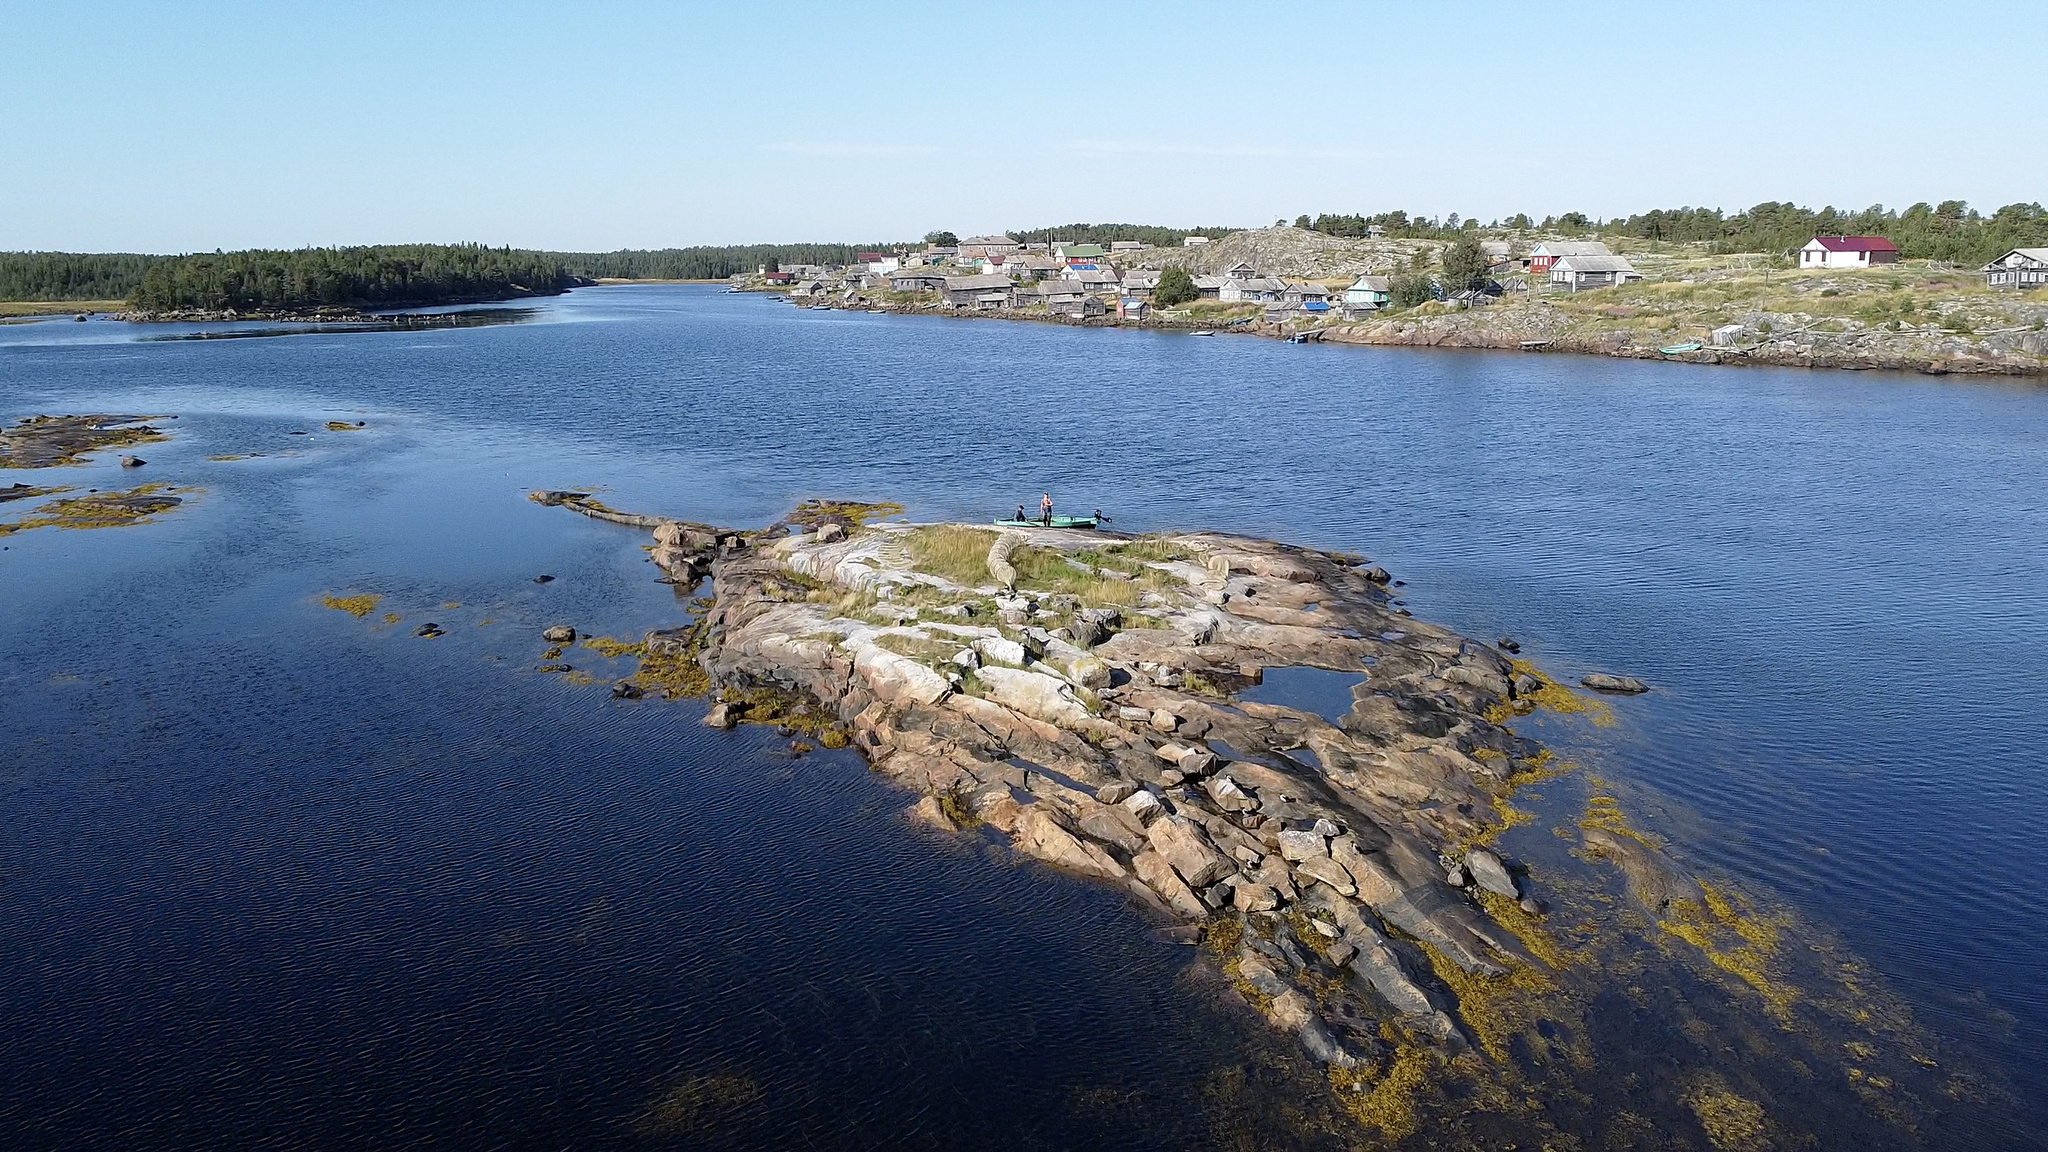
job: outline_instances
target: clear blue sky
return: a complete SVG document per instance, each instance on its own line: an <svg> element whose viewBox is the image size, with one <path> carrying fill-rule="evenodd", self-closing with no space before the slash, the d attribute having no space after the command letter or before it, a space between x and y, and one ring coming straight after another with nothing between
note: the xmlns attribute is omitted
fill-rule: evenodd
<svg viewBox="0 0 2048 1152"><path fill-rule="evenodd" d="M2048 3L1558 3L1070 4L632 4L60 3L0 2L0 249L176 251L422 240L583 249L807 239L874 240L1090 220L1182 225L1263 223L1318 211L1498 215L1579 210L1598 217L1679 204L1740 208L1768 198L1847 207L1963 198L1980 208L2048 198L2048 90L2042 84Z"/></svg>

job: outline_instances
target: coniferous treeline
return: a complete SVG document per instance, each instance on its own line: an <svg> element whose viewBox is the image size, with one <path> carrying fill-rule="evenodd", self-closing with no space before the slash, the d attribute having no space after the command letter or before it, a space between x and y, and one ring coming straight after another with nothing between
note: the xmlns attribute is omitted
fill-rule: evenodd
<svg viewBox="0 0 2048 1152"><path fill-rule="evenodd" d="M724 279L738 273L752 273L764 265L784 266L798 264L849 265L859 253L896 251L906 246L901 242L887 244L861 245L826 243L767 244L728 246L702 246L653 250L623 250L605 253L550 252L542 254L559 260L572 275L593 278L680 280Z"/></svg>
<svg viewBox="0 0 2048 1152"><path fill-rule="evenodd" d="M82 254L51 252L0 253L0 301L126 300L139 286L148 267L164 257L128 253Z"/></svg>
<svg viewBox="0 0 2048 1152"><path fill-rule="evenodd" d="M2007 204L1987 217L1957 200L1933 205L1919 203L1901 211L1875 206L1855 212L1826 207L1816 210L1782 202L1767 202L1730 216L1720 209L1685 207L1599 221L1574 211L1537 220L1522 214L1483 225L1476 219L1411 217L1401 211L1369 215L1326 214L1299 218L1296 225L1335 236L1364 237L1372 226L1381 227L1387 237L1444 239L1481 227L1530 229L1574 235L1600 235L1707 244L1716 253L1760 252L1789 255L1818 235L1879 235L1897 244L1902 256L1969 264L1984 264L2013 247L2048 245L2048 212L2038 203Z"/></svg>
<svg viewBox="0 0 2048 1152"><path fill-rule="evenodd" d="M148 312L187 309L294 309L326 306L385 307L490 300L561 293L576 282L558 259L532 252L467 244L313 248L290 251L258 250L162 258L148 265L129 301Z"/></svg>

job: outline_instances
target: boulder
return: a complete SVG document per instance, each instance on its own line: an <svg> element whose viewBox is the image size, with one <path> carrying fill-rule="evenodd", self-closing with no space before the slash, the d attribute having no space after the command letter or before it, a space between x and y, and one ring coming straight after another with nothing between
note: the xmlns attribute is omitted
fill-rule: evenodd
<svg viewBox="0 0 2048 1152"><path fill-rule="evenodd" d="M1138 792L1138 786L1132 782L1120 780L1104 785L1096 790L1095 797L1098 801L1105 804L1120 804Z"/></svg>
<svg viewBox="0 0 2048 1152"><path fill-rule="evenodd" d="M908 812L912 819L943 831L952 832L958 831L957 825L946 815L940 802L936 796L926 796L909 807Z"/></svg>
<svg viewBox="0 0 2048 1152"><path fill-rule="evenodd" d="M736 725L737 719L733 705L723 702L712 704L703 718L703 723L716 729L730 729Z"/></svg>
<svg viewBox="0 0 2048 1152"><path fill-rule="evenodd" d="M826 544L842 541L847 537L844 527L837 523L827 523L820 526L816 533L817 543Z"/></svg>
<svg viewBox="0 0 2048 1152"><path fill-rule="evenodd" d="M1292 901L1297 897L1291 874L1282 859L1276 856L1267 856L1253 872L1253 881L1273 888L1279 895L1283 901Z"/></svg>
<svg viewBox="0 0 2048 1152"><path fill-rule="evenodd" d="M1022 667L1026 662L1027 655L1022 644L1014 640L1000 637L984 637L973 641L973 647L981 657L989 661L1013 667Z"/></svg>
<svg viewBox="0 0 2048 1152"><path fill-rule="evenodd" d="M1182 760L1193 753L1194 749L1186 745L1175 742L1168 742L1157 747L1154 752L1157 757L1169 763L1177 766Z"/></svg>
<svg viewBox="0 0 2048 1152"><path fill-rule="evenodd" d="M1140 725L1149 724L1152 713L1145 709L1131 706L1120 706L1117 711L1117 717L1120 722L1127 724Z"/></svg>
<svg viewBox="0 0 2048 1152"><path fill-rule="evenodd" d="M988 690L989 699L1025 715L1049 723L1074 728L1083 727L1093 718L1073 695L1073 688L1064 681L1046 674L1025 670L991 666L982 668L978 675Z"/></svg>
<svg viewBox="0 0 2048 1152"><path fill-rule="evenodd" d="M1180 718L1172 712L1162 707L1151 711L1148 717L1148 721L1153 728L1161 732L1171 733L1180 725Z"/></svg>
<svg viewBox="0 0 2048 1152"><path fill-rule="evenodd" d="M1312 1057L1325 1063L1348 1067L1355 1063L1355 1059L1342 1050L1313 1009L1312 1004L1302 992L1291 988L1273 999L1267 1013L1270 1021L1277 1027L1298 1033L1304 1046Z"/></svg>
<svg viewBox="0 0 2048 1152"><path fill-rule="evenodd" d="M1147 829L1147 835L1154 851L1158 852L1192 888L1203 888L1232 873L1234 869L1228 859L1215 849L1201 830L1186 818L1175 815L1152 820Z"/></svg>
<svg viewBox="0 0 2048 1152"><path fill-rule="evenodd" d="M1649 685L1638 678L1600 673L1591 673L1582 677L1580 682L1582 686L1595 691L1620 694L1639 694L1649 691Z"/></svg>
<svg viewBox="0 0 2048 1152"><path fill-rule="evenodd" d="M1495 854L1485 848L1473 848L1466 854L1465 865L1480 888L1512 900L1519 899L1518 889L1502 862Z"/></svg>
<svg viewBox="0 0 2048 1152"><path fill-rule="evenodd" d="M1241 811L1256 807L1256 803L1227 775L1217 775L1211 777L1202 785L1203 789L1217 805L1227 811Z"/></svg>
<svg viewBox="0 0 2048 1152"><path fill-rule="evenodd" d="M1082 834L1117 848L1128 854L1134 854L1144 849L1148 843L1145 826L1136 815L1116 805L1097 805L1087 810L1076 822L1076 829Z"/></svg>
<svg viewBox="0 0 2048 1152"><path fill-rule="evenodd" d="M1180 915L1195 919L1206 918L1209 909L1181 878L1160 853L1147 849L1134 857L1132 866L1136 876L1161 897L1168 906Z"/></svg>
<svg viewBox="0 0 2048 1152"><path fill-rule="evenodd" d="M1289 830L1280 832L1278 836L1280 855L1289 862L1299 862L1316 858L1327 858L1329 854L1327 842L1322 836L1312 831Z"/></svg>
<svg viewBox="0 0 2048 1152"><path fill-rule="evenodd" d="M1279 893L1272 887L1260 884L1244 883L1235 886L1233 890L1233 905L1239 912L1250 913L1272 911L1279 906Z"/></svg>
<svg viewBox="0 0 2048 1152"><path fill-rule="evenodd" d="M1141 823L1148 825L1155 819L1164 814L1164 806L1158 797L1149 791L1138 790L1120 802L1120 806L1128 810L1139 819Z"/></svg>
<svg viewBox="0 0 2048 1152"><path fill-rule="evenodd" d="M544 629L541 636L544 641L552 645L563 645L574 643L577 638L577 631L572 627L565 625L555 625Z"/></svg>
<svg viewBox="0 0 2048 1152"><path fill-rule="evenodd" d="M1312 830L1315 834L1326 839L1337 836L1341 830L1335 823L1326 818L1319 817L1313 822Z"/></svg>
<svg viewBox="0 0 2048 1152"><path fill-rule="evenodd" d="M1057 867L1083 874L1115 879L1126 875L1122 866L1100 848L1080 840L1063 828L1044 805L1034 804L1024 808L1017 820L1015 842L1021 850Z"/></svg>
<svg viewBox="0 0 2048 1152"><path fill-rule="evenodd" d="M1358 890L1347 871L1334 860L1325 855L1304 860L1296 864L1295 870L1297 875L1325 883L1344 896L1355 896Z"/></svg>
<svg viewBox="0 0 2048 1152"><path fill-rule="evenodd" d="M142 466L146 464L146 460L136 456L130 455L124 455L120 457L119 463L121 468L134 468Z"/></svg>
<svg viewBox="0 0 2048 1152"><path fill-rule="evenodd" d="M876 698L888 703L931 706L944 699L952 690L952 685L946 678L927 666L871 643L854 653L853 668Z"/></svg>

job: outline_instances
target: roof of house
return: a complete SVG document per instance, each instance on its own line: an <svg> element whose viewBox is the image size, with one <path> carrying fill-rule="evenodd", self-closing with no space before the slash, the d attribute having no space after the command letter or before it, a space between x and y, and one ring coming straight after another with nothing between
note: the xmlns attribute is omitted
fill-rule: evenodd
<svg viewBox="0 0 2048 1152"><path fill-rule="evenodd" d="M1112 272L1093 266L1084 265L1074 267L1073 271L1075 279L1085 283L1119 282L1119 278Z"/></svg>
<svg viewBox="0 0 2048 1152"><path fill-rule="evenodd" d="M1152 270L1131 270L1124 275L1123 282L1127 285L1153 287L1157 285L1161 277L1161 272Z"/></svg>
<svg viewBox="0 0 2048 1152"><path fill-rule="evenodd" d="M1194 285L1199 289L1213 288L1220 289L1226 282L1226 278L1219 276L1198 276L1193 278Z"/></svg>
<svg viewBox="0 0 2048 1152"><path fill-rule="evenodd" d="M1112 242L1110 246L1111 251L1128 251L1141 250L1147 246L1143 241L1118 240Z"/></svg>
<svg viewBox="0 0 2048 1152"><path fill-rule="evenodd" d="M1831 252L1866 252L1885 251L1894 252L1899 251L1892 242L1882 237L1817 236L1805 246L1809 248L1816 244Z"/></svg>
<svg viewBox="0 0 2048 1152"><path fill-rule="evenodd" d="M1568 256L1611 255L1610 251L1604 243L1595 241L1550 241L1537 245L1530 254L1555 257Z"/></svg>
<svg viewBox="0 0 2048 1152"><path fill-rule="evenodd" d="M946 291L964 291L1003 288L1008 289L1012 283L1008 276L999 273L964 276L950 276L945 278Z"/></svg>
<svg viewBox="0 0 2048 1152"><path fill-rule="evenodd" d="M1019 242L1006 235L985 235L968 237L962 243L966 245L988 246L995 245L1013 247L1017 246Z"/></svg>
<svg viewBox="0 0 2048 1152"><path fill-rule="evenodd" d="M1391 277L1379 275L1362 275L1350 286L1350 290L1365 290L1383 293L1390 291L1391 285Z"/></svg>
<svg viewBox="0 0 2048 1152"><path fill-rule="evenodd" d="M1068 258L1104 255L1106 251L1102 246L1090 243L1062 245L1060 249Z"/></svg>
<svg viewBox="0 0 2048 1152"><path fill-rule="evenodd" d="M1278 292L1285 291L1288 286L1285 281L1274 277L1252 277L1248 278L1234 278L1241 289Z"/></svg>
<svg viewBox="0 0 2048 1152"><path fill-rule="evenodd" d="M1229 276L1235 275L1239 270L1243 270L1253 275L1256 275L1256 267L1247 261L1241 261L1224 270L1224 275Z"/></svg>
<svg viewBox="0 0 2048 1152"><path fill-rule="evenodd" d="M1287 284L1287 291L1307 296L1311 295L1327 297L1329 290L1321 284L1312 282L1292 282Z"/></svg>
<svg viewBox="0 0 2048 1152"><path fill-rule="evenodd" d="M1599 254L1565 256L1552 265L1552 270L1580 272L1634 272L1633 266L1625 257Z"/></svg>
<svg viewBox="0 0 2048 1152"><path fill-rule="evenodd" d="M857 262L869 263L881 261L887 258L882 253L868 252L857 254Z"/></svg>
<svg viewBox="0 0 2048 1152"><path fill-rule="evenodd" d="M1985 272L2008 266L2006 262L2012 257L2016 255L2035 262L2048 263L2048 248L2038 247L2022 247L2009 250L1984 267Z"/></svg>
<svg viewBox="0 0 2048 1152"><path fill-rule="evenodd" d="M889 274L891 281L912 280L943 280L948 279L944 273L934 268L926 267L903 269Z"/></svg>

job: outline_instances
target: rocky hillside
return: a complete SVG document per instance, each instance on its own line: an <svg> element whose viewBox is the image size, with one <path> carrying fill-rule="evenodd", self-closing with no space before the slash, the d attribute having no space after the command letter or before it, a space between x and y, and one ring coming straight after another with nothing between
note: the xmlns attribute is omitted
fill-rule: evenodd
<svg viewBox="0 0 2048 1152"><path fill-rule="evenodd" d="M1349 278L1364 274L1382 274L1406 268L1416 252L1425 252L1425 259L1434 262L1434 253L1444 245L1440 241L1383 239L1379 240L1340 238L1290 226L1234 232L1208 245L1195 248L1157 248L1118 257L1127 266L1182 265L1199 275L1212 274L1240 262L1249 262L1264 274L1298 278Z"/></svg>

